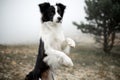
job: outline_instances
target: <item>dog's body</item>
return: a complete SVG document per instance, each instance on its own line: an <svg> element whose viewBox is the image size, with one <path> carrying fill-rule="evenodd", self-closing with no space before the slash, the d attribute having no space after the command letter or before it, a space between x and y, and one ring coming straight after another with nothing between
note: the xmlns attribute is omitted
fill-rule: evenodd
<svg viewBox="0 0 120 80"><path fill-rule="evenodd" d="M73 63L70 57L67 56L67 53L69 53L70 47L75 47L75 43L72 39L68 38L65 38L64 34L63 33L62 27L61 25L64 12L65 6L63 4L59 3L54 6L49 4L50 3L41 3L43 4L39 4L40 11L42 15L41 20L42 24L40 34L41 34L40 38L40 42L38 54L35 67L34 67L33 71L32 71L26 76L25 80L40 80L38 79L45 80L56 80L54 74L55 69L59 68L61 66L66 66L68 67L73 66Z"/></svg>
<svg viewBox="0 0 120 80"><path fill-rule="evenodd" d="M45 24L44 22L42 28L44 28L40 30L42 30L42 35L41 37L45 44L45 52L47 56L47 57L44 58L44 62L45 62L54 69L57 68L62 65L67 66L73 66L73 64L71 60L66 54L69 53L70 46L73 46L74 48L74 43L71 39L67 40L66 40L64 35L62 31L62 26L61 28L60 24L56 23L58 24L54 24L50 22L46 22ZM70 42L66 42L70 40L71 40L71 44L67 44Z"/></svg>
<svg viewBox="0 0 120 80"><path fill-rule="evenodd" d="M45 62L52 68L50 69L55 69L59 67L60 66L65 66L70 67L68 66L73 66L72 60L65 54L69 53L70 46L71 47L75 47L75 43L72 39L68 38L65 38L64 33L63 35L63 30L61 25L64 12L65 7L64 5L59 3L60 4L55 4L57 5L53 6L48 3L44 3L39 5L40 6L40 10L42 14L42 19L41 17L42 21L41 32L41 37L43 41L45 46L44 45L46 55L48 55L44 58L44 62Z"/></svg>

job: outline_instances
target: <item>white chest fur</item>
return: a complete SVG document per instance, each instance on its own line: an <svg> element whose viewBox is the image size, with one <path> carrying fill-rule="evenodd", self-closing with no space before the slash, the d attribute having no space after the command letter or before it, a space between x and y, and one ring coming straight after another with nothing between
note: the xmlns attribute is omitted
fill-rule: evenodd
<svg viewBox="0 0 120 80"><path fill-rule="evenodd" d="M57 23L47 22L45 24L44 22L42 26L41 27L41 36L45 44L45 48L51 47L52 48L59 50L61 50L61 47L62 43L65 39L62 29L61 24L59 23L55 24Z"/></svg>

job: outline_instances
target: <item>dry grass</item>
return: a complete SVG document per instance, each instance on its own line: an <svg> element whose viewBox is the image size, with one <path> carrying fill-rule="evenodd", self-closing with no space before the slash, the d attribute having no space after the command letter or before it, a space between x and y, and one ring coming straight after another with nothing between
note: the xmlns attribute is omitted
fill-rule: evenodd
<svg viewBox="0 0 120 80"><path fill-rule="evenodd" d="M70 56L72 59L74 63L74 67L70 68L62 68L58 70L57 71L58 80L119 80L120 78L120 47L118 46L114 48L111 55L106 54L100 49L96 48L91 45L86 45L88 46L78 46L74 49L72 49ZM24 78L29 71L32 70L33 66L34 66L37 54L37 49L38 45L24 45L6 46L0 45L0 80L24 80ZM116 54L117 53L119 54Z"/></svg>

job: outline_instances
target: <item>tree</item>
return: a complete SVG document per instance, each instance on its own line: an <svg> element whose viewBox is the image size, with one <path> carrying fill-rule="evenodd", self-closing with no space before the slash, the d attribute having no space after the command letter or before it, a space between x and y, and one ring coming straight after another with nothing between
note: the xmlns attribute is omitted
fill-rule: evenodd
<svg viewBox="0 0 120 80"><path fill-rule="evenodd" d="M115 36L116 32L120 32L120 0L85 0L86 5L85 10L85 11L87 15L85 18L86 18L86 20L90 23L88 24L82 23L78 24L75 22L72 23L77 26L79 30L80 28L82 32L85 33L89 33L94 34L97 38L99 35L99 40L97 39L98 41L102 41L100 40L103 39L103 50L106 52L110 52L113 47L114 42L115 38Z"/></svg>

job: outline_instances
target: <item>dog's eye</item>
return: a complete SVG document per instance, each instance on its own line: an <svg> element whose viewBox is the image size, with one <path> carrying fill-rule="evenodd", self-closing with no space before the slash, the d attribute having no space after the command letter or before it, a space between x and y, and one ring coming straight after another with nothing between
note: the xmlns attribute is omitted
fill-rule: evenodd
<svg viewBox="0 0 120 80"><path fill-rule="evenodd" d="M55 14L55 11L52 11L52 14Z"/></svg>
<svg viewBox="0 0 120 80"><path fill-rule="evenodd" d="M55 11L53 10L50 12L53 14L55 14Z"/></svg>
<svg viewBox="0 0 120 80"><path fill-rule="evenodd" d="M57 11L60 15L61 11L60 10Z"/></svg>

